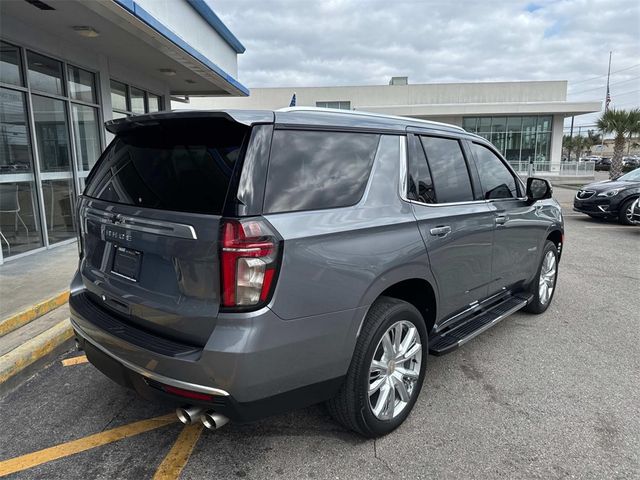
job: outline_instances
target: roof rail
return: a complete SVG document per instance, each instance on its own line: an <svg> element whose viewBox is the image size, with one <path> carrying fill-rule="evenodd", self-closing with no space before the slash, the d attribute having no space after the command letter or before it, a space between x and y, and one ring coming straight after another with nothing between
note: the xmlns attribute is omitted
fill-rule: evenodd
<svg viewBox="0 0 640 480"><path fill-rule="evenodd" d="M337 114L354 115L393 119L404 121L409 121L421 123L428 125L434 125L443 126L466 132L462 127L455 125L434 121L426 120L410 117L382 114L364 111L327 108L304 106L298 107L287 107L275 110L279 112L312 112Z"/></svg>

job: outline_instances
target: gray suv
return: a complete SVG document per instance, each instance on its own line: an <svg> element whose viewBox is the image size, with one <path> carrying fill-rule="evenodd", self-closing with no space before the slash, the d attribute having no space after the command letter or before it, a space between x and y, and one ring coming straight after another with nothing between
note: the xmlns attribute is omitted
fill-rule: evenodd
<svg viewBox="0 0 640 480"><path fill-rule="evenodd" d="M80 263L71 287L71 319L79 346L92 364L116 382L134 389L144 398L172 403L183 423L202 421L208 428L218 428L230 420L244 422L324 401L335 420L369 438L392 432L409 415L424 382L427 354L447 354L517 310L543 313L553 299L563 238L563 218L547 180L530 178L526 187L489 142L454 126L399 117L296 107L279 111L190 111L158 113L107 122L115 137L90 174L79 202Z"/></svg>

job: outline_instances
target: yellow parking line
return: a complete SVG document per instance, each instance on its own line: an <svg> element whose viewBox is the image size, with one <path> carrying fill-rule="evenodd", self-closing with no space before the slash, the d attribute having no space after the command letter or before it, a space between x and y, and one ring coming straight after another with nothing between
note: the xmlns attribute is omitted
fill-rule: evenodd
<svg viewBox="0 0 640 480"><path fill-rule="evenodd" d="M78 356L62 360L62 362L61 362L63 366L69 366L81 364L89 362L86 356L87 355L81 355L79 356Z"/></svg>
<svg viewBox="0 0 640 480"><path fill-rule="evenodd" d="M0 462L0 477L31 468L38 465L78 453L145 432L166 426L176 421L175 413L136 422L55 446Z"/></svg>
<svg viewBox="0 0 640 480"><path fill-rule="evenodd" d="M199 423L193 425L185 426L171 449L158 468L152 480L169 480L178 479L192 452L203 430L203 425Z"/></svg>

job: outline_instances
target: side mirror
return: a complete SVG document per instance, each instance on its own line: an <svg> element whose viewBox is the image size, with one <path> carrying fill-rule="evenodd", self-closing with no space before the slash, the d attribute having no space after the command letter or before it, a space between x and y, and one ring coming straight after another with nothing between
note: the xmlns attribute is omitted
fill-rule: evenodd
<svg viewBox="0 0 640 480"><path fill-rule="evenodd" d="M529 203L533 203L536 201L551 198L553 190L550 182L544 179L540 178L532 177L527 178L527 184L526 193Z"/></svg>

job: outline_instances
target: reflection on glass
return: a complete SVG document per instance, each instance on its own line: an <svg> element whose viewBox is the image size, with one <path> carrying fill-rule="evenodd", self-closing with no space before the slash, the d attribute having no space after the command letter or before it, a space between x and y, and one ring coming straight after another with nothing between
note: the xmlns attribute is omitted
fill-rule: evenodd
<svg viewBox="0 0 640 480"><path fill-rule="evenodd" d="M36 95L32 95L33 113L35 124L35 133L41 169L44 172L71 172L71 168L69 144L69 134L64 105L63 101Z"/></svg>
<svg viewBox="0 0 640 480"><path fill-rule="evenodd" d="M38 211L32 171L33 171L26 116L25 97L23 93L0 88L0 244L3 256L8 257L42 246L43 242L39 227Z"/></svg>
<svg viewBox="0 0 640 480"><path fill-rule="evenodd" d="M96 108L75 104L71 104L72 116L75 138L74 138L79 171L86 171L90 170L97 160L101 152L98 122L98 112Z"/></svg>
<svg viewBox="0 0 640 480"><path fill-rule="evenodd" d="M95 92L95 83L94 74L79 68L71 66L68 67L69 90L69 94L73 99L90 103L96 103Z"/></svg>
<svg viewBox="0 0 640 480"><path fill-rule="evenodd" d="M536 141L536 161L550 161L550 139L551 133L538 133Z"/></svg>
<svg viewBox="0 0 640 480"><path fill-rule="evenodd" d="M28 52L27 56L28 62L29 78L29 82L32 89L59 95L64 95L62 76L62 63L48 57L32 52Z"/></svg>
<svg viewBox="0 0 640 480"><path fill-rule="evenodd" d="M19 173L25 173L32 172L32 159L29 144L29 137L27 127L25 100L23 93L8 89L0 88L0 174Z"/></svg>
<svg viewBox="0 0 640 480"><path fill-rule="evenodd" d="M156 112L162 110L161 105L161 101L160 96L159 96L152 94L148 94L148 111L151 112Z"/></svg>
<svg viewBox="0 0 640 480"><path fill-rule="evenodd" d="M552 117L550 116L540 116L539 118L538 116L537 127L537 131L540 132L550 132L551 130L551 123Z"/></svg>
<svg viewBox="0 0 640 480"><path fill-rule="evenodd" d="M520 161L521 139L522 117L507 117L507 130L505 152L505 158L510 161Z"/></svg>
<svg viewBox="0 0 640 480"><path fill-rule="evenodd" d="M20 55L19 49L18 48L4 42L0 42L0 82L18 85L22 85Z"/></svg>
<svg viewBox="0 0 640 480"><path fill-rule="evenodd" d="M469 132L474 133L476 132L476 127L477 117L465 117L464 119L463 117L463 121L462 128Z"/></svg>
<svg viewBox="0 0 640 480"><path fill-rule="evenodd" d="M111 93L111 101L113 109L124 110L128 110L127 105L127 88L125 84L112 80L110 81Z"/></svg>
<svg viewBox="0 0 640 480"><path fill-rule="evenodd" d="M477 132L482 133L490 133L491 121L491 117L481 117L478 119L477 128Z"/></svg>
<svg viewBox="0 0 640 480"><path fill-rule="evenodd" d="M145 113L145 106L144 91L133 87L132 86L130 90L131 94L131 111L135 114L140 114Z"/></svg>
<svg viewBox="0 0 640 480"><path fill-rule="evenodd" d="M119 119L128 117L128 115L126 114L114 111L113 113L112 111L112 118L115 119Z"/></svg>
<svg viewBox="0 0 640 480"><path fill-rule="evenodd" d="M48 180L42 180L42 191L45 207L47 230L50 244L74 237L76 235L74 209L73 181L70 177L66 179Z"/></svg>
<svg viewBox="0 0 640 480"><path fill-rule="evenodd" d="M3 257L8 257L43 246L42 236L39 227L37 200L33 181L12 182L4 175L0 175L0 240Z"/></svg>

